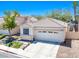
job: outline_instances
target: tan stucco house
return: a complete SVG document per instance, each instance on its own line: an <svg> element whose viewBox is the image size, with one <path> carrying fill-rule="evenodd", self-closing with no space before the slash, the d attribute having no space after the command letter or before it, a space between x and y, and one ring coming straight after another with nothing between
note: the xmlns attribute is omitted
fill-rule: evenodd
<svg viewBox="0 0 79 59"><path fill-rule="evenodd" d="M27 22L31 21L29 22L37 21L37 19L33 17L29 16L20 16L16 17L15 23L16 21L17 25L13 30L12 28L11 34L15 34L20 33L20 26L24 24L26 22ZM0 17L0 34L9 34L8 30L6 29L2 29L2 25L4 21L3 17ZM33 20L34 21L32 21L32 20Z"/></svg>
<svg viewBox="0 0 79 59"><path fill-rule="evenodd" d="M49 18L44 18L38 21L29 23L30 22L25 22L24 24L20 26L20 37L21 35L22 39L29 40L34 40L32 39L39 41L43 41L56 42L64 42L65 38L65 36L67 29L67 23L65 23L61 21L55 19Z"/></svg>
<svg viewBox="0 0 79 59"><path fill-rule="evenodd" d="M12 28L12 32L11 30L12 34L15 34L20 33L21 39L30 40L44 41L48 41L51 42L49 41L54 42L64 42L65 38L65 35L67 31L67 23L66 23L62 21L50 18L43 18L40 20L37 19L33 17L29 16L18 16L20 17L16 17L16 21L14 21L18 24L17 25L13 30ZM8 31L6 30L0 29L0 34L8 34ZM1 25L4 21L3 20L3 17L0 17L1 22L0 23Z"/></svg>

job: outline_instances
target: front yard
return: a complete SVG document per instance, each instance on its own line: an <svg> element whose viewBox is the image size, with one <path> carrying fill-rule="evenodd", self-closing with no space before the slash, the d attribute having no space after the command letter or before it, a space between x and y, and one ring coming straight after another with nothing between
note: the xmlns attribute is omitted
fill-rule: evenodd
<svg viewBox="0 0 79 59"><path fill-rule="evenodd" d="M29 42L22 40L18 39L22 37L18 36L12 36L12 39L8 39L10 38L6 35L0 34L0 45L4 45L5 46L9 48L7 49L11 48L9 49L15 49L13 50L9 50L17 53L18 52L19 55L21 52L19 53L18 51L16 52L16 48L17 50L22 49L20 50L25 51L26 55L24 56L33 57L47 57L48 56L55 57L55 54L58 59L59 58L79 58L79 40L66 40L66 42L65 42L60 45L57 45L59 46L56 45L47 44L46 42L46 44L42 43L37 42L39 43L36 44L31 42ZM56 53L58 54L55 53L56 51L58 52ZM59 50L57 51L58 50L55 50L57 49ZM33 56L36 55L38 56ZM55 47L57 46L57 47L57 48ZM60 47L58 48L58 46ZM22 55L24 55L23 53ZM51 51L53 52L50 52ZM40 53L37 53L38 52Z"/></svg>
<svg viewBox="0 0 79 59"><path fill-rule="evenodd" d="M13 36L10 38L6 35L0 34L0 44L5 46L14 48L18 49L19 48L24 50L25 48L31 44L31 42L27 42L21 41L20 37L21 38L20 36Z"/></svg>

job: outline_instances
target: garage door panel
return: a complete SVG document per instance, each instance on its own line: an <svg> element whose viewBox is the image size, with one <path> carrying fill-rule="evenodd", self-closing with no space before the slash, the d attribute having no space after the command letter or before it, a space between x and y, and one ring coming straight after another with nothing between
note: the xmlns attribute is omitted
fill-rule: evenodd
<svg viewBox="0 0 79 59"><path fill-rule="evenodd" d="M43 40L48 41L59 42L63 42L64 40L65 34L64 36L64 31L55 31L52 33L47 32L45 33L40 32L42 33L38 32L36 32L35 37L36 40L41 40L45 41Z"/></svg>

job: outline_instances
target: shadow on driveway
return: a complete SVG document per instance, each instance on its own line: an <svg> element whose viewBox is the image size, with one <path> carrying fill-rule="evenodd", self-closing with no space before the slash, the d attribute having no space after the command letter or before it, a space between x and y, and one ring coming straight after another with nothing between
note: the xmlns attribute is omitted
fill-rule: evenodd
<svg viewBox="0 0 79 59"><path fill-rule="evenodd" d="M38 42L49 44L60 45L60 43L56 42L46 41L40 40L36 40L32 42L35 44Z"/></svg>
<svg viewBox="0 0 79 59"><path fill-rule="evenodd" d="M72 40L70 39L66 39L66 41L65 42L60 44L62 46L68 47L71 48L71 44Z"/></svg>

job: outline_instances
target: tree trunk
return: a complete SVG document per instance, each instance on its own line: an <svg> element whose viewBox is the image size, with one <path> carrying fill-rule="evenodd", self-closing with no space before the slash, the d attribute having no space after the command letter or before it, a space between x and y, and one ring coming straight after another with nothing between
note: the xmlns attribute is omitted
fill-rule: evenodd
<svg viewBox="0 0 79 59"><path fill-rule="evenodd" d="M76 16L76 6L74 4L74 14L75 24L74 29L75 27L75 32L79 31L78 30L78 28Z"/></svg>
<svg viewBox="0 0 79 59"><path fill-rule="evenodd" d="M76 6L74 6L74 18L76 22Z"/></svg>
<svg viewBox="0 0 79 59"><path fill-rule="evenodd" d="M9 33L9 38L11 38L11 31L12 30L8 29Z"/></svg>

